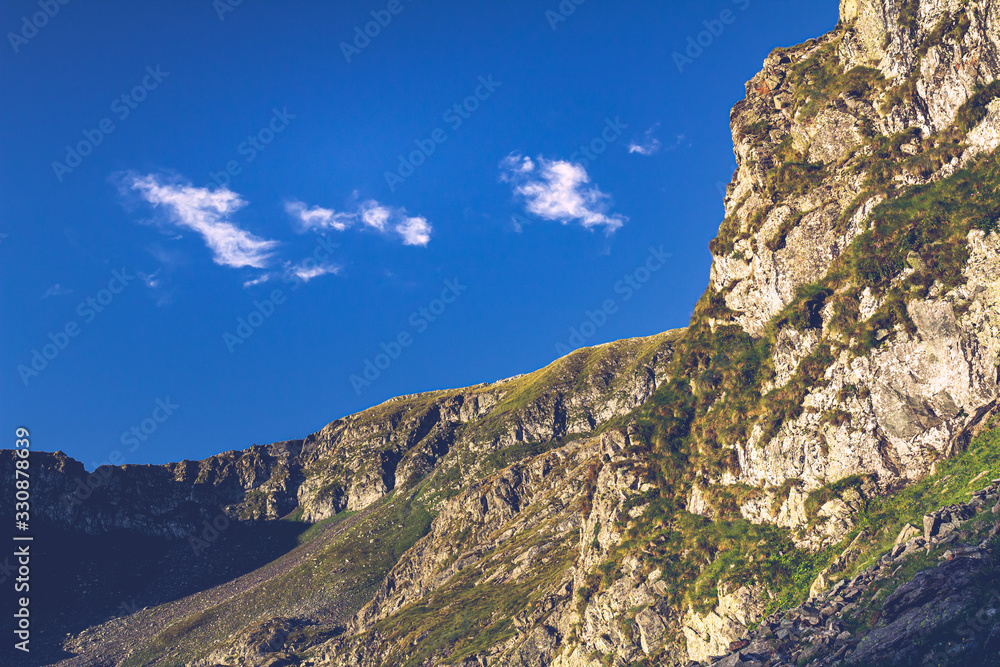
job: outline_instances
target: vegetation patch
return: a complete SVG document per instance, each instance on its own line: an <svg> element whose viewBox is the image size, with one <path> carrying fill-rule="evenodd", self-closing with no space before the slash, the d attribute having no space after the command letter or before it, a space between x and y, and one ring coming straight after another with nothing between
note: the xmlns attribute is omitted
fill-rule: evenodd
<svg viewBox="0 0 1000 667"><path fill-rule="evenodd" d="M497 584L483 582L484 572L479 565L466 567L430 595L377 624L374 630L393 644L409 647L407 655L391 653L386 660L387 664L415 667L433 658L434 664L456 664L468 657L496 646L517 635L512 620L517 614L537 604L560 579L575 557L574 545L568 542L551 546L544 558L532 567L530 575L518 581ZM481 560L482 565L496 567L501 556ZM522 543L515 550L520 551L525 547Z"/></svg>

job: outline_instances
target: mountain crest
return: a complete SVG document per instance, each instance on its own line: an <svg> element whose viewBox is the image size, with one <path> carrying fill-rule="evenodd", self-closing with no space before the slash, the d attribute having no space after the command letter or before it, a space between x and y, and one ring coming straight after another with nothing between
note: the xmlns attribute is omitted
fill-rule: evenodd
<svg viewBox="0 0 1000 667"><path fill-rule="evenodd" d="M941 653L944 661L986 661L999 649L1000 630L972 622L994 591L1000 439L994 420L1000 395L1000 161L1000 4L994 0L842 0L838 27L822 37L770 53L730 115L737 169L727 190L708 286L686 329L575 351L542 370L493 384L402 397L333 422L307 438L163 466L102 467L91 475L61 453L41 458L44 518L66 538L141 536L203 577L140 586L141 610L107 621L109 599L77 612L65 648L79 656L56 664L216 665L479 665L582 667L665 664L786 665L868 664ZM208 540L205 527L219 517L235 526ZM210 548L187 553L193 535ZM146 560L123 574L141 579Z"/></svg>

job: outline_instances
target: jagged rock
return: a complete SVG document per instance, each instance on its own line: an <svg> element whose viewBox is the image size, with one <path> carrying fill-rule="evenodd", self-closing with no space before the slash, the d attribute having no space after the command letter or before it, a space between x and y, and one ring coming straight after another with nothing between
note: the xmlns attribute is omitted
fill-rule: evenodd
<svg viewBox="0 0 1000 667"><path fill-rule="evenodd" d="M558 634L550 628L543 626L536 626L514 651L508 664L511 667L546 667L551 664L551 655L558 643Z"/></svg>
<svg viewBox="0 0 1000 667"><path fill-rule="evenodd" d="M912 538L920 534L920 530L911 524L905 524L898 535L894 542L894 545L900 545L907 542Z"/></svg>
<svg viewBox="0 0 1000 667"><path fill-rule="evenodd" d="M763 592L758 586L743 586L731 591L721 586L719 593L719 604L711 611L703 615L690 609L685 617L683 629L687 645L687 652L691 659L703 661L711 656L725 654L731 643L743 638L749 624L761 616L764 608Z"/></svg>
<svg viewBox="0 0 1000 667"><path fill-rule="evenodd" d="M949 623L974 602L976 596L971 587L975 576L982 566L975 560L957 559L943 563L939 567L919 573L912 581L905 584L885 600L879 625L861 641L850 660L852 664L872 664L892 658L899 660L923 655L924 645L934 639L935 628Z"/></svg>
<svg viewBox="0 0 1000 667"><path fill-rule="evenodd" d="M167 466L107 466L95 471L93 501L62 503L87 471L64 456L38 457L36 512L55 523L102 536L120 528L137 534L182 537L214 513L249 522L271 521L299 508L304 521L321 521L348 510L367 516L390 497L403 498L435 480L426 533L398 553L353 605L343 633L308 646L309 660L323 666L375 667L393 659L435 664L595 667L604 661L619 666L644 660L673 666L731 652L716 665L753 665L848 659L859 665L918 656L950 618L970 611L978 568L991 567L984 548L957 544L958 529L991 495L930 513L920 529L906 525L890 551L861 573L825 592L833 580L848 574L869 542L884 537L864 532L813 581L810 603L766 622L752 639L747 632L768 607L767 581L719 585L719 604L707 614L666 604L671 587L653 558L658 542L617 550L656 496L641 424L599 428L639 407L668 379L710 385L702 349L679 365L698 369L681 378L667 377L679 331L644 340L620 342L573 353L536 374L468 388L401 397L335 421L306 438ZM730 114L737 168L725 198L726 220L713 249L709 314L695 324L714 331L730 326L774 347L760 366L775 372L748 392L796 399L773 430L757 423L734 442L715 442L712 435L683 455L707 460L716 446L727 456L720 470L684 470L675 501L693 514L715 519L735 510L717 499L736 489L735 511L746 520L788 528L798 548L817 550L839 542L851 531L866 501L925 476L943 459L961 450L1000 401L1000 235L976 230L954 243L967 257L960 276L894 306L895 322L871 319L887 300L890 288L844 284L791 315L784 310L831 270L853 243L873 228L875 208L906 186L926 186L950 177L1000 145L1000 102L992 101L965 137L944 134L976 89L1000 78L1000 5L993 0L842 0L840 25L827 35L769 55ZM221 663L250 665L292 659L285 618L263 627L256 618L209 657ZM953 558L906 583L886 599L877 628L854 637L841 622L871 604L869 591L921 548L943 549ZM444 620L466 611L468 590L488 590L497 596L475 621L497 639L457 656ZM875 137L901 146L891 160L914 160L889 183L867 183ZM832 78L864 65L870 83L828 92L809 88L811 58ZM95 656L110 642L127 643L118 624L73 639L72 646ZM934 266L914 248L904 248L892 288ZM805 361L830 348L820 379L797 396ZM842 340L837 318L868 322L864 340ZM816 178L782 189L785 166L810 170ZM857 476L835 499L815 493ZM996 629L977 631L985 646L998 641ZM857 308L838 315L835 301L842 297ZM338 555L334 567L351 564L352 553ZM613 557L599 587L593 577ZM363 544L375 542L370 533L353 535Z"/></svg>
<svg viewBox="0 0 1000 667"><path fill-rule="evenodd" d="M640 639L642 650L648 655L654 655L661 649L667 637L667 627L660 616L656 612L648 607L636 615L636 622L639 628L640 634Z"/></svg>
<svg viewBox="0 0 1000 667"><path fill-rule="evenodd" d="M928 543L934 538L941 539L958 528L962 522L974 516L975 510L967 505L952 505L936 511L924 517L924 538Z"/></svg>

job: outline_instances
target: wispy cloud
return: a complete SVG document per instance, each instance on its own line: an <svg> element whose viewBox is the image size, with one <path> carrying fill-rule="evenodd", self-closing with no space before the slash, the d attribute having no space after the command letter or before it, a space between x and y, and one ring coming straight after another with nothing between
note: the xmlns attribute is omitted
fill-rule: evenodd
<svg viewBox="0 0 1000 667"><path fill-rule="evenodd" d="M648 156L655 154L660 150L661 146L660 140L654 136L659 127L659 123L656 123L646 131L641 139L632 141L629 146L629 153L637 153L641 155Z"/></svg>
<svg viewBox="0 0 1000 667"><path fill-rule="evenodd" d="M610 197L590 182L590 178L582 165L563 160L549 160L539 156L536 160L513 153L501 163L501 180L512 184L515 194L522 199L528 212L542 219L558 221L564 224L575 222L588 229L603 226L608 234L612 233L626 222L627 218L619 214L610 214Z"/></svg>
<svg viewBox="0 0 1000 667"><path fill-rule="evenodd" d="M322 264L308 259L304 261L296 264L286 263L284 271L292 273L304 282L307 282L315 278L330 274L336 275L341 271L342 267L331 264Z"/></svg>
<svg viewBox="0 0 1000 667"><path fill-rule="evenodd" d="M51 297L67 295L72 293L72 290L67 289L63 287L58 282L45 291L41 298L46 299Z"/></svg>
<svg viewBox="0 0 1000 667"><path fill-rule="evenodd" d="M271 280L274 274L269 273L265 273L257 277L243 282L243 287L247 288L267 282Z"/></svg>
<svg viewBox="0 0 1000 667"><path fill-rule="evenodd" d="M676 150L685 145L687 138L683 133L675 135L673 143L663 145L659 139L653 136L660 124L655 124L645 132L642 138L631 142L629 146L629 153L639 154L645 156L650 156L663 150L668 152Z"/></svg>
<svg viewBox="0 0 1000 667"><path fill-rule="evenodd" d="M383 234L396 234L401 238L404 245L425 246L431 241L432 226L424 216L410 216L404 208L386 205L372 199L357 204L355 212L338 212L317 206L310 207L303 202L295 201L286 204L286 210L297 222L302 230L311 230L315 231L328 229L345 230L355 222L359 220L364 227Z"/></svg>
<svg viewBox="0 0 1000 667"><path fill-rule="evenodd" d="M154 289L161 287L162 282L158 275L162 272L161 271L159 269L151 274L140 271L137 271L137 274L146 286L147 288Z"/></svg>
<svg viewBox="0 0 1000 667"><path fill-rule="evenodd" d="M281 272L272 271L263 273L256 277L245 281L242 287L247 288L262 284L280 278L287 280L292 276L297 277L301 282L306 283L316 278L326 275L337 275L343 267L329 263L321 263L311 258L307 258L297 263L285 261Z"/></svg>
<svg viewBox="0 0 1000 667"><path fill-rule="evenodd" d="M175 290L170 284L169 280L164 280L164 267L159 268L151 274L137 269L136 274L155 299L156 306L161 307L172 305ZM168 266L166 273L170 271Z"/></svg>
<svg viewBox="0 0 1000 667"><path fill-rule="evenodd" d="M169 182L154 174L141 176L130 172L125 179L126 185L141 195L144 200L156 207L163 207L167 214L167 221L176 227L193 231L201 235L213 255L214 261L218 264L235 268L245 267L266 268L279 242L261 238L241 228L229 219L232 215L248 204L240 196L224 187L213 189L197 187L177 181Z"/></svg>
<svg viewBox="0 0 1000 667"><path fill-rule="evenodd" d="M344 231L356 221L358 215L336 211L317 206L309 207L302 201L290 201L285 203L285 209L288 214L298 221L300 233L312 230L329 230Z"/></svg>

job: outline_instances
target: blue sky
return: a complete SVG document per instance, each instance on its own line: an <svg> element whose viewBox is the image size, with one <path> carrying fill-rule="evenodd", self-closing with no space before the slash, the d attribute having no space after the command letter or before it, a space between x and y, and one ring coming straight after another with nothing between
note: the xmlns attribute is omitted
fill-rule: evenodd
<svg viewBox="0 0 1000 667"><path fill-rule="evenodd" d="M37 449L64 451L88 465L106 462L163 463L307 435L334 419L401 394L491 381L544 366L571 348L683 327L707 282L710 241L722 217L722 189L734 170L728 114L769 50L820 35L837 24L834 0L588 1L469 1L279 2L217 0L68 2L16 0L0 7L3 157L0 167L2 433L29 426Z"/></svg>

